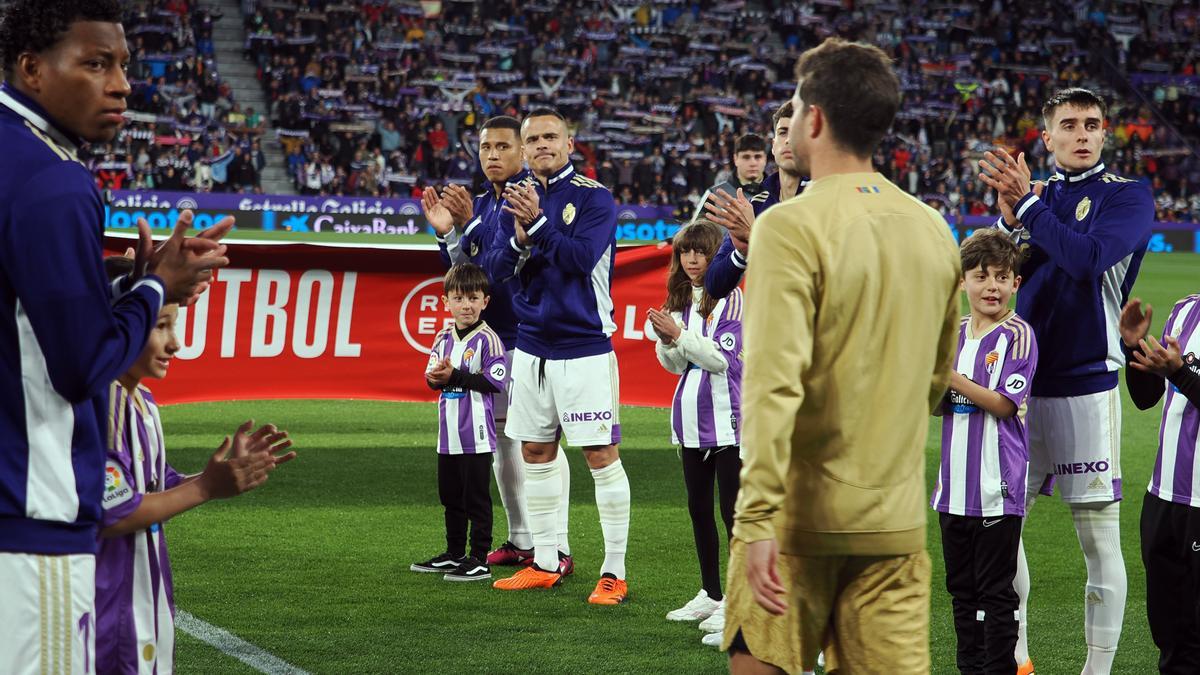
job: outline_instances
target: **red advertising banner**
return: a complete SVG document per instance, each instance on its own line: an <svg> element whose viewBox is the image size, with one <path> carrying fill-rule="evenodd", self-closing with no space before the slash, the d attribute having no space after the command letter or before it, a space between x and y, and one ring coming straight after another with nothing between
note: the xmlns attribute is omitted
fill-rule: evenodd
<svg viewBox="0 0 1200 675"><path fill-rule="evenodd" d="M229 242L230 267L217 271L213 285L194 306L181 309L176 329L181 347L165 381L149 383L161 403L271 398L366 399L419 401L436 399L422 378L434 336L451 319L441 303L443 267L436 250L330 246L314 244L263 245ZM658 365L652 343L644 334L647 309L663 304L670 249L644 246L617 250L613 289L617 332L612 336L621 372L621 399L623 404L669 406L677 378ZM107 255L125 251L130 239L106 236Z"/></svg>

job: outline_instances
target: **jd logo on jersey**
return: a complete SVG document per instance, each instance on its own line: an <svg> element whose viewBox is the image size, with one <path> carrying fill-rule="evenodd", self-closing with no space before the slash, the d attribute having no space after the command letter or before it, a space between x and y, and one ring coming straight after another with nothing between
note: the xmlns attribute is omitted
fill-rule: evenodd
<svg viewBox="0 0 1200 675"><path fill-rule="evenodd" d="M1025 377L1019 374L1013 374L1005 381L1005 388L1012 393L1018 393L1024 389L1027 383L1027 381Z"/></svg>

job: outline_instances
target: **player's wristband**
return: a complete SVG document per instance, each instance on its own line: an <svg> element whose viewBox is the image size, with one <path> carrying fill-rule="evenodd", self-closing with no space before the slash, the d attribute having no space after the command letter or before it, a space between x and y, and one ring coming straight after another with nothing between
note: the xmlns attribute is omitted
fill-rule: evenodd
<svg viewBox="0 0 1200 675"><path fill-rule="evenodd" d="M435 233L435 238L439 244L445 244L448 248L452 247L460 242L461 236L455 227L444 235Z"/></svg>
<svg viewBox="0 0 1200 675"><path fill-rule="evenodd" d="M538 216L531 226L526 229L528 236L532 239L536 237L537 233L541 232L548 221L547 217L540 210Z"/></svg>
<svg viewBox="0 0 1200 675"><path fill-rule="evenodd" d="M1015 206L1014 211L1014 215L1018 222L1024 223L1024 217L1028 210L1035 202L1039 201L1038 195L1031 191L1019 200Z"/></svg>

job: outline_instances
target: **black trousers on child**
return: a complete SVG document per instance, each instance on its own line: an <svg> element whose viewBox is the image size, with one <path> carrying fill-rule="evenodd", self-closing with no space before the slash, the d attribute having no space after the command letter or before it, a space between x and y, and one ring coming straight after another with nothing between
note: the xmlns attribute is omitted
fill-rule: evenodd
<svg viewBox="0 0 1200 675"><path fill-rule="evenodd" d="M447 454L438 454L438 480L440 500L445 510L445 521L447 552L455 557L462 557L466 551L469 521L471 526L470 555L483 562L492 544L492 525L493 519L490 484L493 453L453 455Z"/></svg>
<svg viewBox="0 0 1200 675"><path fill-rule="evenodd" d="M1153 640L1160 651L1159 670L1165 675L1200 673L1200 508L1167 501L1148 493L1144 498L1140 524L1142 557L1146 573L1148 618Z"/></svg>
<svg viewBox="0 0 1200 675"><path fill-rule="evenodd" d="M1017 565L1017 557L1023 518L1016 516L1006 516L982 518L939 513L947 588L951 596L957 640L957 666L963 674L1001 674L1010 675L1016 671L1014 651L1017 642L1019 598L1013 586Z"/></svg>
<svg viewBox="0 0 1200 675"><path fill-rule="evenodd" d="M722 599L720 564L720 542L714 515L714 486L719 489L720 510L726 531L726 542L732 536L734 509L739 488L739 478L741 467L740 450L737 445L718 448L681 448L681 458L689 510L700 569L703 590L714 600Z"/></svg>

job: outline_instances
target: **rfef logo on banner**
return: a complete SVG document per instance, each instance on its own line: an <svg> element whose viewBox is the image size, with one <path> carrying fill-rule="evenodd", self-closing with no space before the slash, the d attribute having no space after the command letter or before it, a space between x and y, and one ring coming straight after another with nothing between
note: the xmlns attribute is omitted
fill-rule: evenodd
<svg viewBox="0 0 1200 675"><path fill-rule="evenodd" d="M421 281L407 294L401 305L399 317L400 328L405 339L412 348L423 354L430 352L433 347L434 338L441 329L454 324L453 318L443 311L441 298L444 293L441 276Z"/></svg>

